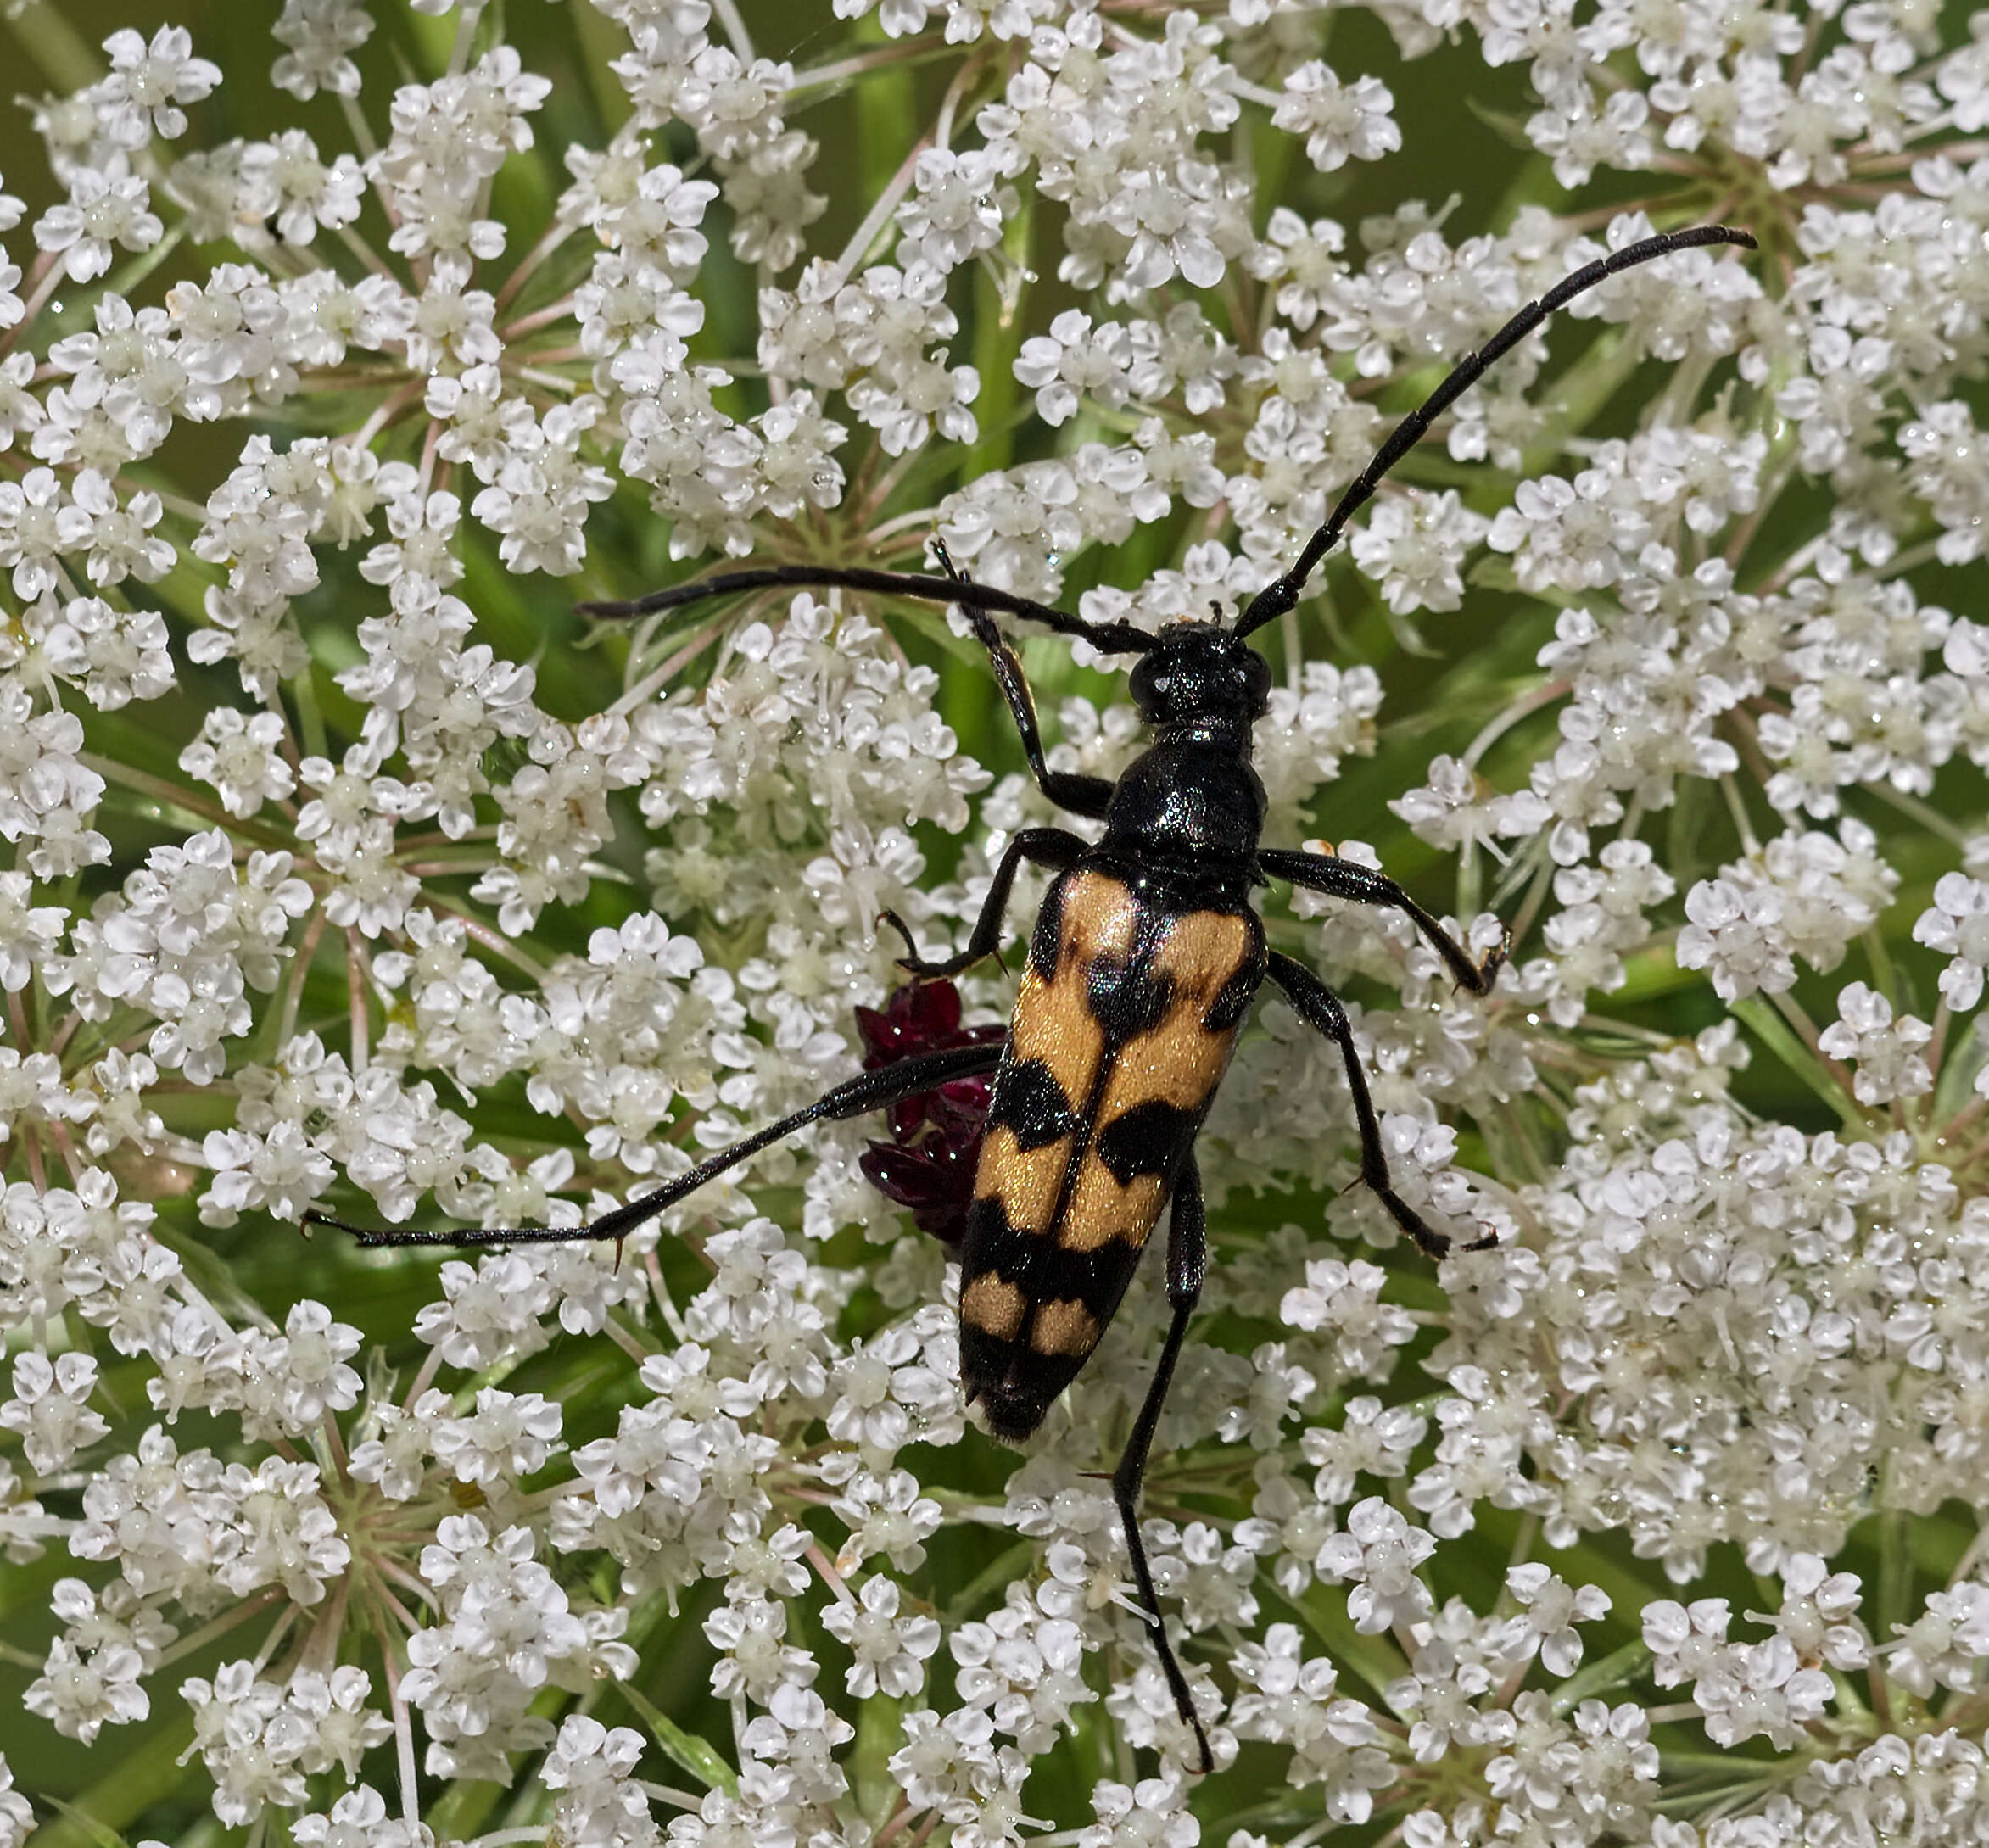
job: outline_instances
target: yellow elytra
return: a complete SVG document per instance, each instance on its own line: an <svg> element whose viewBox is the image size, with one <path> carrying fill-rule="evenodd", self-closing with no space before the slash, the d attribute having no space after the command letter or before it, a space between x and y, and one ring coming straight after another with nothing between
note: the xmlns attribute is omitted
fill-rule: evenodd
<svg viewBox="0 0 1989 1848"><path fill-rule="evenodd" d="M1210 909L1204 892L1187 909L1147 871L1087 860L1058 879L1045 900L1017 998L1008 1048L996 1076L962 1252L962 1383L999 1436L1025 1438L1092 1350L1122 1296L1229 1063L1243 1014L1265 970L1263 930L1250 911Z"/></svg>

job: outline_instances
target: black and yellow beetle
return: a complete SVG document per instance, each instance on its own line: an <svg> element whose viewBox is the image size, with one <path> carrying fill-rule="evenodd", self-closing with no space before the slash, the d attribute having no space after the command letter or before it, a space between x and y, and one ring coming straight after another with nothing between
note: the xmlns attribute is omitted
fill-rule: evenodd
<svg viewBox="0 0 1989 1848"><path fill-rule="evenodd" d="M1260 847L1265 794L1251 763L1252 726L1267 711L1271 671L1246 638L1294 606L1310 574L1388 472L1461 392L1556 310L1611 275L1686 248L1755 245L1748 234L1714 225L1652 237L1589 265L1522 310L1395 427L1288 571L1254 597L1236 623L1190 620L1153 635L1124 623L1092 623L957 574L941 550L941 575L790 564L723 573L622 604L583 606L595 617L632 617L720 595L782 587L852 589L958 606L988 655L1037 784L1059 807L1104 824L1096 845L1057 827L1025 829L1008 843L966 948L948 958L922 958L900 919L886 914L908 943L902 967L924 978L954 975L996 950L1014 878L1024 858L1053 869L1006 1037L928 1052L864 1073L587 1226L433 1232L362 1229L313 1213L307 1219L355 1233L363 1245L458 1247L622 1238L711 1180L811 1123L858 1116L992 1070L995 1078L960 1252L961 1385L999 1438L1025 1440L1085 1363L1115 1311L1164 1207L1173 1202L1165 1266L1171 1325L1113 1483L1147 1624L1177 1706L1210 1769L1209 1741L1165 1633L1136 1512L1152 1438L1202 1284L1207 1253L1204 1201L1193 1148L1253 998L1265 979L1342 1052L1360 1136L1362 1180L1422 1252L1440 1259L1450 1244L1395 1193L1348 1017L1337 997L1304 965L1267 947L1252 892L1271 879L1406 913L1465 989L1489 992L1505 949L1477 958L1385 874L1326 855ZM1109 654L1136 656L1130 690L1153 740L1117 782L1048 769L1021 663L992 619L996 611L1030 620Z"/></svg>

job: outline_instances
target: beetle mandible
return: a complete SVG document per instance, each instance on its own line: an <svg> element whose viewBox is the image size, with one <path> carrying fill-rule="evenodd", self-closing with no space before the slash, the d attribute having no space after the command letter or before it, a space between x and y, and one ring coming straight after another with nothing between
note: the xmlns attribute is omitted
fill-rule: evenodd
<svg viewBox="0 0 1989 1848"><path fill-rule="evenodd" d="M712 1179L811 1123L863 1115L973 1075L995 1075L963 1242L959 1300L962 1388L998 1438L1025 1441L1086 1362L1115 1311L1163 1209L1171 1201L1165 1279L1170 1322L1150 1384L1112 1480L1144 1618L1177 1709L1211 1769L1210 1742L1166 1633L1138 1526L1139 1494L1154 1431L1202 1286L1207 1253L1204 1203L1193 1147L1257 989L1268 978L1301 1018L1340 1047L1358 1128L1361 1179L1420 1250L1440 1259L1450 1245L1395 1192L1348 1016L1336 995L1305 965L1267 947L1251 893L1271 879L1406 913L1464 989L1488 994L1506 952L1502 944L1478 959L1386 874L1327 855L1259 846L1266 797L1251 763L1252 724L1267 711L1271 671L1247 637L1294 607L1310 575L1394 465L1487 368L1565 304L1614 274L1685 248L1756 244L1746 232L1707 225L1644 238L1590 264L1522 309L1395 427L1287 572L1252 598L1237 621L1182 621L1154 635L1123 622L1092 622L959 574L940 547L938 574L795 563L724 572L623 603L583 605L584 614L625 618L725 595L781 587L850 589L955 605L988 655L1037 785L1062 809L1104 824L1097 844L1054 826L1023 829L1007 844L966 947L949 957L922 957L902 920L885 913L908 946L900 965L921 978L953 976L996 951L1013 882L1023 859L1053 870L1005 1038L925 1052L859 1075L588 1225L439 1232L360 1228L311 1211L306 1220L354 1233L364 1246L478 1246L622 1238ZM992 620L998 611L1135 659L1129 689L1152 741L1116 782L1048 768L1021 662Z"/></svg>

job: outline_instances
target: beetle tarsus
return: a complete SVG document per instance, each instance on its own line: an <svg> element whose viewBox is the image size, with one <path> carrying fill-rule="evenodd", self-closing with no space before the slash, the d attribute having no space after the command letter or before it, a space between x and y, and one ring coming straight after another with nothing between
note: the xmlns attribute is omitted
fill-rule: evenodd
<svg viewBox="0 0 1989 1848"><path fill-rule="evenodd" d="M1171 1312L1167 1334L1129 1440L1111 1478L1141 1604L1152 1642L1179 1714L1193 1731L1198 1753L1198 1773L1206 1775L1215 1768L1211 1746L1184 1672L1168 1639L1155 1584L1139 1527L1138 1510L1152 1440L1198 1298L1206 1265L1206 1220L1198 1169L1191 1150L1176 1181L1170 1218L1168 1256L1168 1292Z"/></svg>

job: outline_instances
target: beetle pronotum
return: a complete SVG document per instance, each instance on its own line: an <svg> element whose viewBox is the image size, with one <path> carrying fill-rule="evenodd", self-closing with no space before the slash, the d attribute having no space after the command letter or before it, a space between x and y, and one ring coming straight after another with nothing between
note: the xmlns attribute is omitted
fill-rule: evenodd
<svg viewBox="0 0 1989 1848"><path fill-rule="evenodd" d="M1205 1216L1193 1144L1257 989L1267 976L1300 1017L1340 1047L1358 1125L1363 1181L1422 1252L1440 1259L1450 1245L1394 1192L1349 1019L1338 997L1308 968L1267 946L1250 895L1271 879L1406 913L1464 988L1489 993L1505 948L1477 959L1393 879L1333 856L1259 847L1265 796L1251 763L1252 725L1267 709L1270 668L1245 639L1293 607L1310 575L1394 465L1486 369L1566 303L1611 276L1685 248L1755 243L1746 232L1711 225L1648 237L1584 266L1515 315L1397 425L1287 572L1253 597L1235 623L1188 620L1154 635L1123 622L1091 622L957 573L941 548L938 575L794 563L725 572L623 603L584 606L593 616L629 617L716 596L782 587L850 589L955 605L987 653L1037 784L1061 808L1104 824L1096 845L1058 827L1025 828L1008 843L966 947L948 957L921 957L901 920L886 914L908 945L901 966L919 976L953 976L996 950L1013 881L1024 858L1056 871L1035 929L1008 1033L1002 1040L935 1050L856 1077L588 1225L441 1232L362 1229L314 1212L306 1219L354 1233L365 1246L483 1246L622 1238L710 1181L810 1123L871 1113L970 1075L995 1074L961 1253L961 1384L999 1438L1024 1441L1086 1362L1116 1309L1164 1206L1172 1203L1165 1268L1170 1322L1152 1381L1112 1480L1143 1614L1177 1707L1209 1770L1210 1743L1165 1631L1137 1519L1142 1481L1155 1427L1200 1290L1206 1259ZM1109 654L1136 656L1130 690L1154 740L1117 782L1049 769L1020 661L993 623L996 612L1024 618Z"/></svg>

